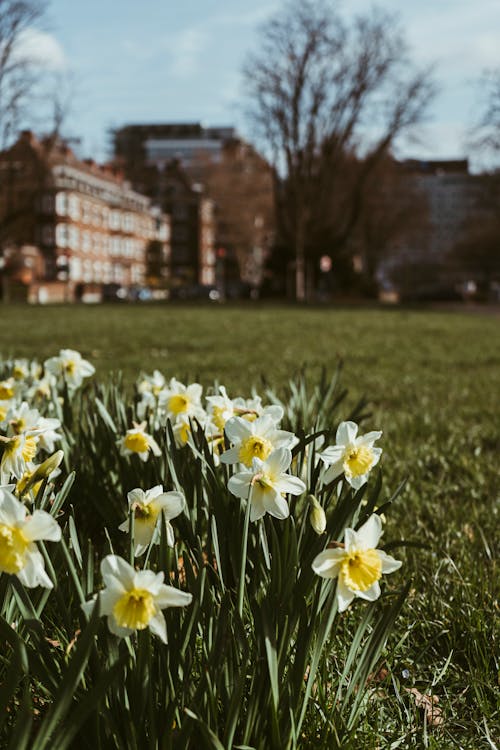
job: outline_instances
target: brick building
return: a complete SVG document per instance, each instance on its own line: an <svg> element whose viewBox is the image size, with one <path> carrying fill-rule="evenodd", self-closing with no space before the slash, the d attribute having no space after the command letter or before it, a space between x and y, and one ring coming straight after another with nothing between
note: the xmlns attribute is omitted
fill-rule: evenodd
<svg viewBox="0 0 500 750"><path fill-rule="evenodd" d="M168 217L152 205L149 198L132 189L121 173L110 167L97 165L92 160L80 161L65 143L48 139L38 140L30 131L24 131L14 145L0 155L0 247L3 251L4 276L10 266L22 267L26 247L38 248L42 262L29 276L31 299L77 299L86 296L98 299L108 285L130 289L152 281L147 265L152 243L156 250L154 271L161 276L156 283L164 282L168 274L170 229ZM16 272L16 281L24 276Z"/></svg>

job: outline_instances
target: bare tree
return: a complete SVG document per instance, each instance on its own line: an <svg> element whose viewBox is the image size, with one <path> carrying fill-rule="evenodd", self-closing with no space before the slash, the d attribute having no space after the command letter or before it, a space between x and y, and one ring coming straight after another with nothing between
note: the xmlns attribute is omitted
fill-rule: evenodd
<svg viewBox="0 0 500 750"><path fill-rule="evenodd" d="M472 128L471 139L471 146L476 149L486 151L497 156L500 154L500 69L484 71L479 83L480 102L479 103L479 116Z"/></svg>
<svg viewBox="0 0 500 750"><path fill-rule="evenodd" d="M291 0L284 10L262 28L259 49L248 58L244 71L250 114L275 168L277 221L285 242L293 248L296 270L296 298L304 301L306 294L305 263L316 230L327 232L332 253L343 250L360 213L364 186L373 169L397 137L420 121L433 92L428 71L415 71L408 58L405 42L393 17L376 10L347 24L337 15L333 3L326 0Z"/></svg>
<svg viewBox="0 0 500 750"><path fill-rule="evenodd" d="M37 79L36 63L23 48L27 31L32 28L43 16L46 5L44 0L0 0L0 147L4 147L15 131Z"/></svg>

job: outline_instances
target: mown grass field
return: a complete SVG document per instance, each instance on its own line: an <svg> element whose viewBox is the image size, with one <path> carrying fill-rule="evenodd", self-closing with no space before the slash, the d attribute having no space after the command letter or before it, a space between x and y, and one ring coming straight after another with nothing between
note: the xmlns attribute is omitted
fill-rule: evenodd
<svg viewBox="0 0 500 750"><path fill-rule="evenodd" d="M104 378L112 371L122 370L129 384L141 373L160 369L166 375L210 385L215 379L227 386L230 396L249 396L252 386L263 392L262 377L276 389L304 366L312 383L324 367L332 374L340 357L344 363L343 382L350 394L345 409L363 394L369 399L371 415L364 428L383 429L385 491L388 496L405 476L409 483L388 517L388 536L417 542L401 554L414 583L385 660L388 674L381 683L380 697L369 709L362 747L494 748L500 734L498 707L498 602L498 569L494 565L499 523L500 389L500 317L477 314L392 310L301 309L283 306L229 307L134 306L33 308L15 306L0 308L0 353L5 356L46 358L64 347L76 348L97 367L97 377ZM438 697L444 722L434 727L431 714L418 707L409 687Z"/></svg>

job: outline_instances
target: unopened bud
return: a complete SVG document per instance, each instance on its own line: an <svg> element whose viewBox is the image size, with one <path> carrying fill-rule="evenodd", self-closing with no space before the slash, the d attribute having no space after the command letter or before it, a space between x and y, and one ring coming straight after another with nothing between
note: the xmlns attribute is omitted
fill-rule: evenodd
<svg viewBox="0 0 500 750"><path fill-rule="evenodd" d="M310 506L310 512L309 516L311 525L314 531L319 535L323 534L326 529L326 516L323 508L315 496L309 494L308 498Z"/></svg>
<svg viewBox="0 0 500 750"><path fill-rule="evenodd" d="M31 482L35 483L48 477L59 467L64 457L64 453L62 450L58 450L52 455L39 465L36 468L31 478Z"/></svg>

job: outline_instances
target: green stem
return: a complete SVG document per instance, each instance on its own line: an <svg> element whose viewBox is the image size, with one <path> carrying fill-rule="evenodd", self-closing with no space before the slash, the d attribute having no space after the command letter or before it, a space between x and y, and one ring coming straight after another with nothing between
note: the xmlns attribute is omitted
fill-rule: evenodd
<svg viewBox="0 0 500 750"><path fill-rule="evenodd" d="M248 537L251 504L250 497L251 489L250 489L245 515L243 537L243 542L241 563L238 596L238 611L241 618L242 616L245 585L245 576L247 555Z"/></svg>

